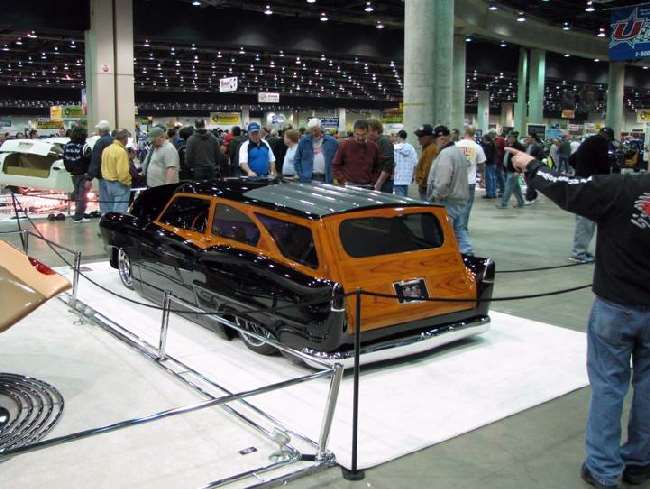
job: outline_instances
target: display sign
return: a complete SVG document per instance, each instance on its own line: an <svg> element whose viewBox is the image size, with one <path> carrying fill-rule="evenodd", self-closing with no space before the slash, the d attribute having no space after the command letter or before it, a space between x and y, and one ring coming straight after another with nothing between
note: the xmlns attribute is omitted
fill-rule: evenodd
<svg viewBox="0 0 650 489"><path fill-rule="evenodd" d="M238 77L229 77L220 79L220 92L233 92L237 91L238 87Z"/></svg>
<svg viewBox="0 0 650 489"><path fill-rule="evenodd" d="M64 119L79 119L85 117L85 114L82 105L71 105L69 106L63 106L62 109Z"/></svg>
<svg viewBox="0 0 650 489"><path fill-rule="evenodd" d="M575 110L571 109L563 109L561 113L561 118L564 119L575 119Z"/></svg>
<svg viewBox="0 0 650 489"><path fill-rule="evenodd" d="M637 122L640 123L649 123L650 125L650 109L640 109L636 111L637 118Z"/></svg>
<svg viewBox="0 0 650 489"><path fill-rule="evenodd" d="M609 50L609 57L611 61L617 61L634 60L647 57L650 57L650 3L629 7L620 8L612 10L610 29Z"/></svg>
<svg viewBox="0 0 650 489"><path fill-rule="evenodd" d="M321 121L321 128L324 130L338 130L339 124L339 119L334 117L330 118L322 118Z"/></svg>
<svg viewBox="0 0 650 489"><path fill-rule="evenodd" d="M536 134L540 139L544 140L546 137L546 125L540 124L527 124L527 134Z"/></svg>
<svg viewBox="0 0 650 489"><path fill-rule="evenodd" d="M233 126L237 125L241 125L241 112L211 112L210 115L210 122L214 125Z"/></svg>
<svg viewBox="0 0 650 489"><path fill-rule="evenodd" d="M280 94L276 92L259 92L258 95L258 102L261 103L279 103L280 98Z"/></svg>
<svg viewBox="0 0 650 489"><path fill-rule="evenodd" d="M394 123L403 123L403 106L401 103L399 108L385 109L382 114L382 122L387 124Z"/></svg>
<svg viewBox="0 0 650 489"><path fill-rule="evenodd" d="M50 129L64 129L64 124L63 120L40 119L38 119L36 125L36 129L43 129L41 130Z"/></svg>
<svg viewBox="0 0 650 489"><path fill-rule="evenodd" d="M63 118L63 107L61 106L51 106L50 109L50 119L53 120L62 120Z"/></svg>
<svg viewBox="0 0 650 489"><path fill-rule="evenodd" d="M12 126L12 122L10 118L0 118L0 127L4 128L6 127L10 127Z"/></svg>
<svg viewBox="0 0 650 489"><path fill-rule="evenodd" d="M564 135L564 133L561 129L557 128L551 128L546 130L546 138L551 139L562 139Z"/></svg>

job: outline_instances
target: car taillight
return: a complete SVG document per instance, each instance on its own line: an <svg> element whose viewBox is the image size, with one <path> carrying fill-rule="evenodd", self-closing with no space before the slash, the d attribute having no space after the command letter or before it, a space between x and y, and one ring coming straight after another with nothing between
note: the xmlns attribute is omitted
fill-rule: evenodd
<svg viewBox="0 0 650 489"><path fill-rule="evenodd" d="M57 273L49 267L38 260L30 257L29 260L30 264L34 267L35 267L37 271L45 275L54 275Z"/></svg>
<svg viewBox="0 0 650 489"><path fill-rule="evenodd" d="M336 283L332 290L331 311L336 312L341 312L345 311L345 295L344 290L341 284Z"/></svg>

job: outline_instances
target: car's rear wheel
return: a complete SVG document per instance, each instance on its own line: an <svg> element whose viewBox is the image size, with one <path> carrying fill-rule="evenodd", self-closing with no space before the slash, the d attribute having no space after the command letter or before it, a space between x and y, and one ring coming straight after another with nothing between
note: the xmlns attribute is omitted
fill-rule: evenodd
<svg viewBox="0 0 650 489"><path fill-rule="evenodd" d="M245 333L238 331L239 336L249 349L261 355L275 355L278 351L276 348L264 342ZM264 338L270 339L274 339L273 334L267 329L258 323L236 316L236 324L241 328Z"/></svg>
<svg viewBox="0 0 650 489"><path fill-rule="evenodd" d="M132 289L134 288L133 283L131 262L128 254L124 249L120 248L118 251L118 269L120 278L122 282L127 288Z"/></svg>

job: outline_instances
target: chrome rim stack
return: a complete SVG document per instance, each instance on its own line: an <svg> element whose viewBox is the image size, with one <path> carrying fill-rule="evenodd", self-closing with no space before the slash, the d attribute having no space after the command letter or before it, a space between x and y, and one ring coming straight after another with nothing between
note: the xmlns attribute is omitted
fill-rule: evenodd
<svg viewBox="0 0 650 489"><path fill-rule="evenodd" d="M58 390L50 384L37 379L6 373L0 373L0 453L26 445L40 440L55 426L63 412L64 406L64 399Z"/></svg>

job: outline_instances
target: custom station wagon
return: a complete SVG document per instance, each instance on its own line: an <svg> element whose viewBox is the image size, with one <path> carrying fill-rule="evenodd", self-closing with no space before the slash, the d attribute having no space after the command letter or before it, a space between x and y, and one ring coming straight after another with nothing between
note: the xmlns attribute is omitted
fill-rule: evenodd
<svg viewBox="0 0 650 489"><path fill-rule="evenodd" d="M236 322L239 327L276 340L319 361L351 365L355 328L356 288L389 296L363 296L361 307L361 360L365 363L416 353L486 331L489 325L488 309L494 282L494 263L489 259L461 255L444 207L406 198L352 187L234 179L217 182L185 183L158 187L142 192L127 214L108 213L101 220L102 237L109 248L111 265L118 270L123 284L160 303L164 291L170 291L183 302ZM274 348L243 333L210 323L229 339L239 335L249 348L263 354L271 354ZM209 316L187 315L198 322L210 321ZM428 302L425 298L450 300Z"/></svg>

